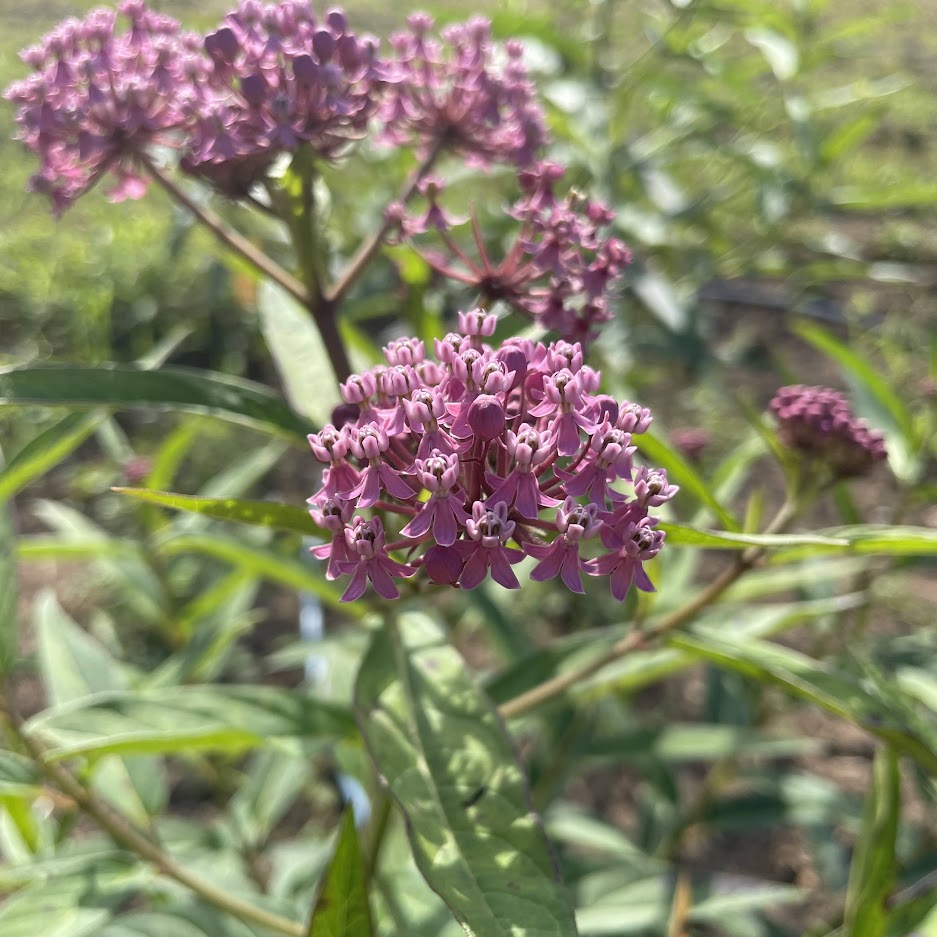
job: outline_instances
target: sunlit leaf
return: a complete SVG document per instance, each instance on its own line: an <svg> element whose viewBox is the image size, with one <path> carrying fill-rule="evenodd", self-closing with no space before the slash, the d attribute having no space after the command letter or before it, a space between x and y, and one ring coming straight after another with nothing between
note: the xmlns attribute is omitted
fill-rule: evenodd
<svg viewBox="0 0 937 937"><path fill-rule="evenodd" d="M377 634L359 675L355 696L360 725L375 764L406 817L414 856L426 880L445 900L468 934L478 937L546 937L550 935L569 937L577 933L569 900L559 881L539 819L532 813L524 779L504 730L488 700L477 688L460 655L448 645L438 628L422 616L406 615L394 637L387 627Z"/></svg>
<svg viewBox="0 0 937 937"><path fill-rule="evenodd" d="M308 310L302 308L296 300L269 279L260 284L257 296L257 305L262 333L283 381L286 398L293 410L321 425L330 422L332 409L341 401L338 391L338 385L322 338Z"/></svg>
<svg viewBox="0 0 937 937"><path fill-rule="evenodd" d="M657 526L667 534L667 545L672 546L684 546L704 548L743 550L750 547L761 547L767 549L779 549L785 547L820 545L835 548L844 548L850 546L850 541L811 534L779 534L775 535L751 534L708 530L691 526L662 522Z"/></svg>
<svg viewBox="0 0 937 937"><path fill-rule="evenodd" d="M307 534L321 534L322 530L315 524L307 511L290 505L261 501L248 501L231 498L214 499L138 488L119 488L112 490L141 501L181 511L185 511L213 518L269 528L292 531Z"/></svg>

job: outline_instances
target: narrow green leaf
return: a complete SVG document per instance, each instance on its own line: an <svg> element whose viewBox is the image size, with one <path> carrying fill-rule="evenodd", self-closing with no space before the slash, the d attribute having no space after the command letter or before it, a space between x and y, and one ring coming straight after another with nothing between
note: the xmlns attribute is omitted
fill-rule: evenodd
<svg viewBox="0 0 937 937"><path fill-rule="evenodd" d="M282 379L287 401L296 412L315 421L320 425L330 422L332 409L341 401L338 391L338 385L322 338L308 310L302 308L296 300L270 280L264 280L258 289L257 306L263 335Z"/></svg>
<svg viewBox="0 0 937 937"><path fill-rule="evenodd" d="M854 853L849 876L844 923L844 937L885 937L887 919L886 902L895 879L896 865L895 850L901 810L901 781L898 757L890 747L882 745L877 750L873 773L872 786L867 798L860 837Z"/></svg>
<svg viewBox="0 0 937 937"><path fill-rule="evenodd" d="M479 691L459 654L447 644L439 629L424 616L406 615L396 628L393 622L377 633L360 671L355 691L356 711L371 756L406 818L414 857L427 882L445 900L467 933L476 937L570 937L577 934L570 901L558 878L539 818L532 812L525 781L504 729L487 698Z"/></svg>
<svg viewBox="0 0 937 937"><path fill-rule="evenodd" d="M113 491L148 503L218 519L275 529L286 530L307 534L321 534L322 530L315 524L307 511L297 507L273 502L207 498L145 489L115 487Z"/></svg>
<svg viewBox="0 0 937 937"><path fill-rule="evenodd" d="M743 550L753 546L771 549L778 549L786 547L819 545L834 548L846 548L850 546L850 541L846 539L839 539L811 534L781 534L775 535L751 534L709 530L692 526L669 523L660 523L657 527L667 533L667 544L673 546L683 546L703 548Z"/></svg>
<svg viewBox="0 0 937 937"><path fill-rule="evenodd" d="M343 587L325 579L325 571L322 563L312 568L299 561L278 555L269 548L261 548L244 544L228 538L207 535L185 535L173 537L160 544L157 549L165 555L176 555L188 553L207 555L243 568L254 575L314 594L327 604L342 609L345 614L355 618L363 618L372 608L362 600L351 603L340 603Z"/></svg>
<svg viewBox="0 0 937 937"><path fill-rule="evenodd" d="M726 528L737 532L741 526L728 510L720 504L711 492L709 487L687 460L675 450L658 438L648 433L644 433L634 437L634 441L643 455L651 462L667 471L669 480L681 486L684 492L712 511Z"/></svg>
<svg viewBox="0 0 937 937"><path fill-rule="evenodd" d="M915 760L928 772L937 776L937 756L931 744L932 739L922 737L915 727L907 725L906 714L880 695L874 693L852 675L836 671L827 665L795 651L776 644L749 638L730 641L698 633L672 636L669 643L674 647L723 667L764 682L774 683L787 691L859 726Z"/></svg>
<svg viewBox="0 0 937 937"><path fill-rule="evenodd" d="M308 937L372 937L373 929L367 891L365 868L356 830L354 814L350 807L345 809L340 825L338 837L332 859L323 879L309 925Z"/></svg>
<svg viewBox="0 0 937 937"><path fill-rule="evenodd" d="M19 645L19 635L17 613L17 548L11 503L0 501L0 679L9 674L13 667L17 658ZM3 464L2 449L0 451L0 468Z"/></svg>
<svg viewBox="0 0 937 937"><path fill-rule="evenodd" d="M0 502L13 497L21 489L59 463L79 446L93 431L103 418L100 413L70 413L33 439L0 470Z"/></svg>
<svg viewBox="0 0 937 937"><path fill-rule="evenodd" d="M290 691L264 686L192 686L102 692L42 713L28 721L25 730L42 738L47 748L47 758L53 761L80 755L167 753L201 750L240 751L273 744L282 749L297 752L317 747L321 741L356 737L355 724L347 709Z"/></svg>
<svg viewBox="0 0 937 937"><path fill-rule="evenodd" d="M130 365L113 365L89 367L44 364L0 370L0 404L85 407L174 409L208 414L300 440L316 429L311 423L293 411L265 386L219 373L179 367L169 367L153 371Z"/></svg>

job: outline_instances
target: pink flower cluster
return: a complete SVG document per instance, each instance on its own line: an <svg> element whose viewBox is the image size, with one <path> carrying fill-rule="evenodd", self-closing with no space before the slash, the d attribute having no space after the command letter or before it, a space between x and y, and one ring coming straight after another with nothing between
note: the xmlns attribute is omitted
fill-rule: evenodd
<svg viewBox="0 0 937 937"><path fill-rule="evenodd" d="M424 251L424 258L439 274L472 287L490 303L500 300L568 340L586 342L595 337L596 327L613 317L609 302L618 275L631 260L630 251L620 239L602 232L615 218L610 209L572 189L562 198L554 190L565 174L564 167L552 162L540 162L518 172L521 197L509 212L519 223L515 238L498 263L492 258L475 219L472 225L477 260L469 255L447 231L453 225L438 203L442 182L428 179L421 190L429 205L422 217L399 216L401 230L408 238L432 229L443 241L447 253Z"/></svg>
<svg viewBox="0 0 937 937"><path fill-rule="evenodd" d="M341 388L350 420L308 437L314 454L323 465L322 488L310 499L312 519L331 534L329 543L313 549L314 556L328 560L327 578L351 577L342 599L349 601L362 596L369 580L379 595L394 599L400 594L395 580L423 572L432 583L475 589L488 575L506 589L520 586L512 567L528 556L537 560L530 577L538 582L559 576L571 591L583 593L582 574L609 577L612 596L622 601L631 586L654 591L642 564L656 556L665 538L648 512L671 499L677 490L660 470L633 467L633 435L646 431L652 419L649 410L599 393L600 374L584 364L582 346L561 341L548 345L510 338L496 348L484 342L494 334L496 317L477 310L459 315L460 331L435 342L435 361L426 355L423 343L411 338L394 341L384 348L387 364L350 378Z"/></svg>
<svg viewBox="0 0 937 937"><path fill-rule="evenodd" d="M399 80L391 87L384 106L385 138L398 145L417 145L426 150L441 143L465 155L469 162L484 167L496 162L511 162L523 167L532 163L546 136L543 113L522 61L523 46L514 40L503 47L507 60L502 68L494 63L498 51L491 41L490 23L480 16L442 30L443 43L429 35L434 21L427 14L415 14L408 19L409 30L390 37L393 54L391 61Z"/></svg>
<svg viewBox="0 0 937 937"><path fill-rule="evenodd" d="M845 477L865 474L877 463L885 459L887 455L883 433L870 429L866 421L854 417L845 395L831 389L817 386L794 385L781 388L769 404L779 424L778 435L785 445L831 467L836 476Z"/></svg>
<svg viewBox="0 0 937 937"><path fill-rule="evenodd" d="M146 10L141 0L124 0L118 8L130 22L127 31L119 32L114 11L96 9L83 20L68 19L21 55L35 72L7 89L5 97L16 105L20 137L39 159L41 167L31 180L31 188L49 196L57 213L62 211L109 172L118 184L111 194L113 200L140 196L145 189L132 155L152 145L171 142L174 132L184 123L196 89L190 78L198 58L198 36L181 32L175 20Z"/></svg>
<svg viewBox="0 0 937 937"><path fill-rule="evenodd" d="M377 40L357 37L350 31L344 13L332 9L321 23L317 21L308 2L287 0L271 7L256 0L243 0L218 29L205 37L205 73L191 117L182 165L188 171L204 176L222 191L235 196L245 194L253 183L262 178L278 154L293 151L302 143L308 143L319 156L330 160L340 155L350 142L362 138L379 106L382 90L391 73L377 54Z"/></svg>
<svg viewBox="0 0 937 937"><path fill-rule="evenodd" d="M483 19L447 29L441 41L428 36L429 18L413 17L410 31L393 37L393 59L380 58L376 39L356 37L339 9L318 20L308 0L283 0L275 4L244 0L215 30L202 37L182 31L176 20L148 11L141 0L122 0L118 8L129 22L123 32L114 11L96 10L82 20L69 19L23 55L34 74L10 87L5 96L16 105L20 137L41 161L31 187L49 195L60 213L109 171L118 179L117 197L140 196L146 188L136 158L154 144L176 147L184 168L205 178L226 194L240 196L264 176L276 157L307 143L319 158L333 159L371 130L372 120L381 138L403 145L440 146L471 155L477 162L528 165L544 140L543 115L520 59L520 44L508 43L504 62L500 62Z"/></svg>

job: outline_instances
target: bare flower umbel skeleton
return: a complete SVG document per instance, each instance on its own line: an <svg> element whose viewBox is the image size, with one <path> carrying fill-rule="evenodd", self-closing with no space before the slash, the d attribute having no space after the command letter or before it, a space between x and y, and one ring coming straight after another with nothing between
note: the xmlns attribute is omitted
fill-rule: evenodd
<svg viewBox="0 0 937 937"><path fill-rule="evenodd" d="M310 499L312 517L332 538L312 552L328 562L327 577L351 576L344 600L360 597L369 580L378 594L390 599L400 596L397 580L422 575L432 583L474 589L488 576L506 589L520 586L513 567L527 556L537 560L530 577L541 581L559 576L571 591L583 593L582 575L608 576L613 597L623 601L630 587L654 591L643 565L659 552L665 536L648 510L669 501L677 491L662 470L633 466L632 436L646 431L652 419L649 410L599 393L600 374L584 364L582 345L560 341L549 345L511 338L496 347L483 341L494 333L495 317L478 310L459 314L460 331L435 342L435 360L427 356L423 342L401 338L384 348L387 364L351 378L341 386L349 421L309 436L313 454L324 465L321 488Z"/></svg>

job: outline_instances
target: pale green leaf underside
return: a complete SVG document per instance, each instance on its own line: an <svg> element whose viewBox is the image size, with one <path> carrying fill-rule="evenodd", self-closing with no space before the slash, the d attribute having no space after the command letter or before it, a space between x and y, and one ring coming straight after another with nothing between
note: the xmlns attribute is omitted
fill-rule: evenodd
<svg viewBox="0 0 937 937"><path fill-rule="evenodd" d="M570 900L558 877L543 828L530 806L524 778L500 721L486 697L477 688L458 653L450 647L436 626L423 616L407 615L400 623L399 638L393 642L385 629L377 635L362 667L355 692L360 724L373 759L406 817L415 861L429 884L442 896L467 933L476 937L573 937L577 932Z"/></svg>

